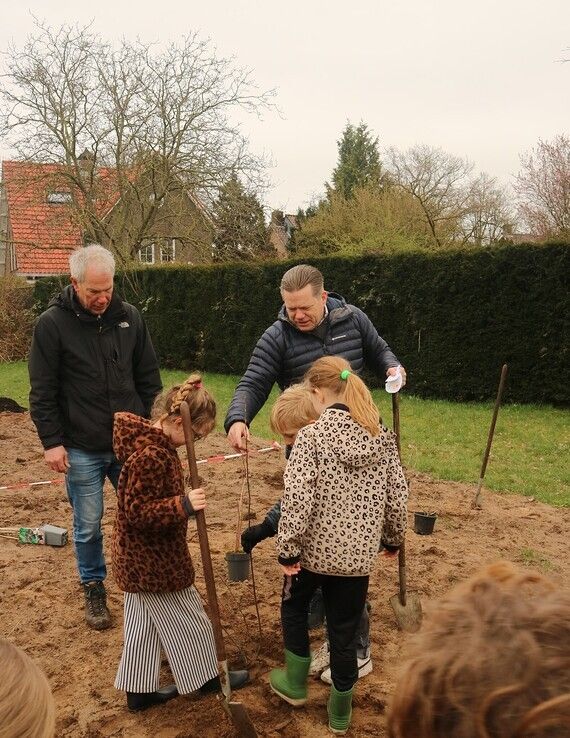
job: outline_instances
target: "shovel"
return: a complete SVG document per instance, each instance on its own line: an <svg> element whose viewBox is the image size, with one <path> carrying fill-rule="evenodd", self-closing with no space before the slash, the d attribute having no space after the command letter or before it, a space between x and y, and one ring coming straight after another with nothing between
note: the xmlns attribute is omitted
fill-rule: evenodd
<svg viewBox="0 0 570 738"><path fill-rule="evenodd" d="M491 423L489 431L486 449L483 458L482 465L478 482L476 493L472 503L472 508L481 509L481 491L492 443L497 419L508 368L507 364L503 364L501 372L500 379Z"/></svg>
<svg viewBox="0 0 570 738"><path fill-rule="evenodd" d="M196 521L211 621L212 621L221 681L223 698L222 703L224 708L233 722L240 738L257 738L257 733L243 704L231 700L231 692L227 660L221 625L219 606L215 585L214 576L204 511L199 509L196 513ZM182 419L192 487L199 488L199 482L194 445L194 435L191 423L191 417L188 404L184 401L180 404L180 412Z"/></svg>
<svg viewBox="0 0 570 738"><path fill-rule="evenodd" d="M422 619L422 608L418 593L406 590L406 565L405 538L399 548L398 557L399 591L390 598L390 603L396 617L398 627L402 630L408 632L418 632ZM392 397L393 425L399 457L400 455L400 430L399 407L399 393L394 393Z"/></svg>

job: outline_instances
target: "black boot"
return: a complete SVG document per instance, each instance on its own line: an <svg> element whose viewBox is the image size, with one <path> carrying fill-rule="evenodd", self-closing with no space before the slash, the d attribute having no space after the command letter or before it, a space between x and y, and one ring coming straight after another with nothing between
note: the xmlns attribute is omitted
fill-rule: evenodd
<svg viewBox="0 0 570 738"><path fill-rule="evenodd" d="M249 682L249 672L246 670L238 670L234 671L229 671L229 679L231 692L239 689ZM208 681L198 689L203 694L207 694L221 692L221 684L220 677L216 676Z"/></svg>
<svg viewBox="0 0 570 738"><path fill-rule="evenodd" d="M127 692L127 703L128 709L132 712L142 711L154 705L163 704L172 699L178 696L178 691L175 685L169 685L154 692L141 693Z"/></svg>
<svg viewBox="0 0 570 738"><path fill-rule="evenodd" d="M257 544L266 538L275 536L276 532L272 526L265 520L261 523L247 528L241 533L241 543L244 553L250 553Z"/></svg>

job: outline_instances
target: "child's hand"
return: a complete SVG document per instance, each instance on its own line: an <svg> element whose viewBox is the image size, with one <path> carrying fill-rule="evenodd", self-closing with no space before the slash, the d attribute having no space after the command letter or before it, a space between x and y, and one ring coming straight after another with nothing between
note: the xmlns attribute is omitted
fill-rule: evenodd
<svg viewBox="0 0 570 738"><path fill-rule="evenodd" d="M194 511L203 510L206 506L206 499L205 492L203 488L197 488L188 490L187 496Z"/></svg>
<svg viewBox="0 0 570 738"><path fill-rule="evenodd" d="M286 576L293 576L299 573L301 569L301 565L298 561L296 564L286 565L280 565L283 571Z"/></svg>

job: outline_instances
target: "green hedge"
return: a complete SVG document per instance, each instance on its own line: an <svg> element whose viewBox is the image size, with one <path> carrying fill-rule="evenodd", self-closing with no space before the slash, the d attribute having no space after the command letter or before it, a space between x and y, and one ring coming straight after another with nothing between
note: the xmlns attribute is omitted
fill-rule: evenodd
<svg viewBox="0 0 570 738"><path fill-rule="evenodd" d="M523 245L439 253L406 253L388 256L333 257L310 260L324 273L326 288L338 292L365 311L409 371L409 390L418 395L460 400L491 399L495 394L502 363L510 364L505 399L512 402L548 402L568 405L570 396L568 301L567 277L570 272L570 247L565 244L542 245ZM142 269L118 276L117 284L124 297L143 311L163 366L183 368L197 367L213 372L242 373L257 339L273 320L281 303L278 287L282 274L293 262L186 267L176 266ZM36 300L43 305L58 288L59 280L41 280L36 287Z"/></svg>

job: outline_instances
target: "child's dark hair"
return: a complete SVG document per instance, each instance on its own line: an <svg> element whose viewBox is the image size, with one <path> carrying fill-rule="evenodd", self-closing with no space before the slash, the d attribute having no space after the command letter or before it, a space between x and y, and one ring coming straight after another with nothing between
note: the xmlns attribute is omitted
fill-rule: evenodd
<svg viewBox="0 0 570 738"><path fill-rule="evenodd" d="M416 643L415 655L405 666L397 685L388 718L388 735L392 738L560 738L570 736L570 594L560 590L538 573L517 570L511 563L497 562L457 587L445 597L427 622Z"/></svg>
<svg viewBox="0 0 570 738"><path fill-rule="evenodd" d="M369 390L362 380L352 371L349 363L344 358L331 356L319 359L313 363L305 375L304 380L309 386L321 389L325 388L341 396L355 422L362 426L373 436L377 436L380 431L380 415Z"/></svg>
<svg viewBox="0 0 570 738"><path fill-rule="evenodd" d="M206 426L214 427L216 415L216 402L202 384L202 378L200 374L193 372L183 384L174 386L158 395L154 402L151 415L152 419L166 420L170 417L179 415L182 401L186 401L189 407L193 427L198 428Z"/></svg>

